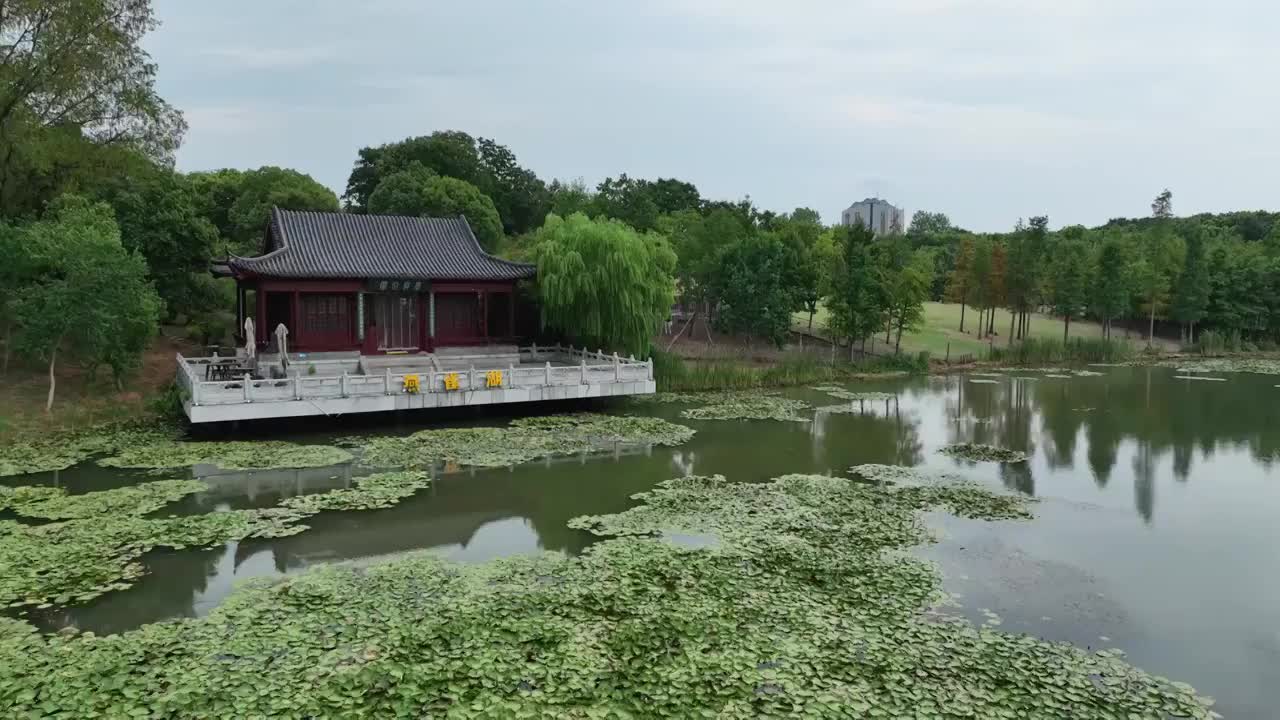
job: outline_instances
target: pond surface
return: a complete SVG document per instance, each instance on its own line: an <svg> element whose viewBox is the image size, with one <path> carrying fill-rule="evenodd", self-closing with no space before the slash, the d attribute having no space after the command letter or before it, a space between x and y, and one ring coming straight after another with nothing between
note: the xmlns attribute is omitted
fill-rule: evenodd
<svg viewBox="0 0 1280 720"><path fill-rule="evenodd" d="M1280 704L1280 479L1272 469L1280 453L1280 391L1273 376L1222 373L1226 383L1178 379L1172 369L1100 368L1102 377L1051 378L1036 372L977 378L924 378L858 384L854 390L894 392L895 399L855 403L857 413L818 413L812 423L683 420L680 405L638 404L617 407L622 412L659 415L698 429L695 440L676 448L631 449L535 462L508 469L439 468L432 486L389 510L321 514L307 521L312 529L290 538L238 542L211 550L152 553L145 558L149 574L129 590L112 593L86 605L50 610L29 618L47 630L70 624L104 634L167 618L202 615L218 604L242 578L298 572L322 562L381 559L427 547L464 563L543 550L578 553L590 542L589 535L565 527L571 517L620 511L632 506L631 495L682 473L723 474L734 480L762 481L790 472L843 474L851 464L874 463L914 465L953 471L1041 499L1035 521L990 523L930 515L945 539L920 553L939 563L965 617L1085 647L1120 647L1139 668L1195 685L1227 717L1272 718ZM182 513L274 505L283 497L343 487L362 469L348 467L231 474L204 467L188 471L211 486L161 512ZM54 482L77 492L151 480L156 476L85 465L59 473L5 479L11 486ZM936 452L956 442L985 443L1027 452L1031 461L1019 464L967 463ZM818 406L840 402L817 391L801 388L785 393Z"/></svg>

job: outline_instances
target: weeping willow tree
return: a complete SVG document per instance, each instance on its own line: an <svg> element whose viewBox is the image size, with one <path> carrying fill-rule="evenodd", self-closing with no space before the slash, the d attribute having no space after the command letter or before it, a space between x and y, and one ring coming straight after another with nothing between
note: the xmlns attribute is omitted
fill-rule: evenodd
<svg viewBox="0 0 1280 720"><path fill-rule="evenodd" d="M643 356L660 324L668 318L674 297L674 272L676 257L663 236L653 233L641 234L617 220L591 219L578 212L565 218L550 214L543 227L534 234L543 325L562 332L575 341L620 352Z"/></svg>

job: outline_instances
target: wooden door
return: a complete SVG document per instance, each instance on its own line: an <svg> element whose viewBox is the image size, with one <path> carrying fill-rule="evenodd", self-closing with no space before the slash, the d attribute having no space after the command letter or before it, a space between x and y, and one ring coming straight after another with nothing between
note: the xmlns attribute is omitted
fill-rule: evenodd
<svg viewBox="0 0 1280 720"><path fill-rule="evenodd" d="M382 294L374 296L378 329L379 350L410 350L420 348L417 309L418 297L412 294Z"/></svg>
<svg viewBox="0 0 1280 720"><path fill-rule="evenodd" d="M467 293L437 293L435 297L435 340L437 344L448 344L452 342L474 342L483 338L478 296L472 292Z"/></svg>
<svg viewBox="0 0 1280 720"><path fill-rule="evenodd" d="M354 347L353 298L348 294L304 293L300 296L299 322L301 326L297 341L299 348L311 350L344 350Z"/></svg>

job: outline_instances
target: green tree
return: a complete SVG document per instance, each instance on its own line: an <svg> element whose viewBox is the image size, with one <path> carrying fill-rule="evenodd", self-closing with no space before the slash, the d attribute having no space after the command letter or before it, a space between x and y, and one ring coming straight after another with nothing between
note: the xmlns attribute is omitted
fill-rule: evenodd
<svg viewBox="0 0 1280 720"><path fill-rule="evenodd" d="M946 233L953 229L949 218L945 213L919 210L912 215L908 231L908 236L922 236Z"/></svg>
<svg viewBox="0 0 1280 720"><path fill-rule="evenodd" d="M655 233L641 234L621 222L604 219L592 220L581 213L564 218L550 214L544 226L534 233L538 271L538 286L544 324L586 344L639 355L646 354L654 333L669 316L674 296L675 256L664 237Z"/></svg>
<svg viewBox="0 0 1280 720"><path fill-rule="evenodd" d="M304 173L289 169L268 166L242 173L239 190L227 211L230 250L239 255L251 254L258 251L272 207L291 210L339 211L338 199L332 191Z"/></svg>
<svg viewBox="0 0 1280 720"><path fill-rule="evenodd" d="M578 178L570 181L553 180L548 187L548 192L550 197L549 212L564 217L577 213L589 214L592 208L593 193L586 185L584 180Z"/></svg>
<svg viewBox="0 0 1280 720"><path fill-rule="evenodd" d="M726 332L748 335L748 347L753 337L761 337L780 347L784 343L790 327L792 313L801 307L798 289L791 280L801 262L801 249L782 240L772 233L747 235L723 250L719 258L716 282L720 305L716 324Z"/></svg>
<svg viewBox="0 0 1280 720"><path fill-rule="evenodd" d="M1089 275L1088 252L1083 240L1071 237L1065 237L1060 240L1054 250L1054 257L1050 268L1051 300L1054 313L1063 316L1064 330L1063 340L1065 345L1069 337L1069 327L1072 319L1083 315L1087 308Z"/></svg>
<svg viewBox="0 0 1280 720"><path fill-rule="evenodd" d="M934 268L934 262L931 251L924 249L912 251L904 266L890 273L891 283L889 312L890 320L896 329L895 353L900 353L901 338L905 330L917 330L924 322L924 302L928 299Z"/></svg>
<svg viewBox="0 0 1280 720"><path fill-rule="evenodd" d="M969 303L979 309L979 316L977 328L977 338L984 338L988 324L987 313L989 309L989 294L986 288L989 279L993 271L993 240L989 237L984 236L975 241L973 260L969 266L969 275L966 286L969 293Z"/></svg>
<svg viewBox="0 0 1280 720"><path fill-rule="evenodd" d="M146 264L141 255L124 249L110 207L67 195L51 212L48 219L29 225L20 232L21 264L26 281L10 304L17 326L12 343L19 354L48 364L49 388L46 411L51 413L56 391L56 364L60 352L84 364L91 373L103 364L111 368L118 386L126 374L137 367L142 354L156 330L163 305L148 280Z"/></svg>
<svg viewBox="0 0 1280 720"><path fill-rule="evenodd" d="M48 186L48 177L69 178L84 164L101 163L106 158L95 150L118 147L157 160L168 159L179 144L185 126L180 113L163 101L155 91L155 66L141 46L141 38L157 24L149 0L23 0L0 3L0 212L10 216L33 212L68 186ZM32 186L46 192L32 193Z"/></svg>
<svg viewBox="0 0 1280 720"><path fill-rule="evenodd" d="M210 221L200 216L196 194L187 179L164 168L152 167L141 173L121 176L97 192L96 197L107 202L113 207L124 248L141 254L146 261L151 279L171 315L182 314L188 318L214 310L220 301L209 272L210 261L221 245L217 230Z"/></svg>
<svg viewBox="0 0 1280 720"><path fill-rule="evenodd" d="M1090 284L1091 308L1101 321L1104 337L1110 338L1113 319L1121 316L1128 310L1133 292L1132 275L1132 262L1125 244L1115 237L1107 237L1100 246L1094 268L1093 280Z"/></svg>
<svg viewBox="0 0 1280 720"><path fill-rule="evenodd" d="M971 299L972 278L971 273L976 251L972 236L961 239L956 255L954 266L948 278L943 298L949 302L961 304L961 312L959 326L959 331L964 333L965 310Z"/></svg>
<svg viewBox="0 0 1280 720"><path fill-rule="evenodd" d="M418 163L414 163L407 168L390 174L383 179L369 196L366 209L368 213L380 215L424 216L429 214L426 198L430 182L438 176L434 172Z"/></svg>
<svg viewBox="0 0 1280 720"><path fill-rule="evenodd" d="M1154 342L1154 329L1156 316L1160 307L1166 303L1173 278L1182 261L1180 244L1172 232L1172 194L1166 189L1152 202L1152 216L1155 222L1143 239L1140 259L1135 265L1135 280L1149 315L1148 347Z"/></svg>
<svg viewBox="0 0 1280 720"><path fill-rule="evenodd" d="M424 214L433 217L449 217L464 216L482 247L488 252L495 252L502 240L503 234L501 219L491 199L472 184L450 177L434 177L427 182L424 194Z"/></svg>
<svg viewBox="0 0 1280 720"><path fill-rule="evenodd" d="M1194 343L1196 324L1205 317L1209 302L1210 282L1203 229L1197 227L1189 228L1185 238L1186 246L1185 260L1175 288L1172 309L1172 317L1185 325L1184 337L1188 343Z"/></svg>
<svg viewBox="0 0 1280 720"><path fill-rule="evenodd" d="M615 219L622 221L641 231L655 229L661 211L650 190L650 185L646 180L633 178L624 173L617 178L606 178L598 184L593 200L593 214Z"/></svg>
<svg viewBox="0 0 1280 720"><path fill-rule="evenodd" d="M849 339L851 359L856 341L863 341L880 327L888 304L884 286L883 269L874 256L875 236L869 229L859 224L840 228L835 243L835 261L831 267L827 303L833 340L843 337Z"/></svg>

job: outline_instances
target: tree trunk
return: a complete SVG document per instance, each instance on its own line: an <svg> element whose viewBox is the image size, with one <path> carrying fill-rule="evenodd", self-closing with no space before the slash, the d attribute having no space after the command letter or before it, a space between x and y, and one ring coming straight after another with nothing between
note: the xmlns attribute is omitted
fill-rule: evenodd
<svg viewBox="0 0 1280 720"><path fill-rule="evenodd" d="M902 337L903 331L903 323L899 321L895 345L895 355L900 355L900 345Z"/></svg>
<svg viewBox="0 0 1280 720"><path fill-rule="evenodd" d="M1064 349L1067 344L1069 337L1069 332L1070 314L1066 314L1064 317L1064 339L1063 337Z"/></svg>
<svg viewBox="0 0 1280 720"><path fill-rule="evenodd" d="M52 407L54 402L56 385L55 369L56 355L57 350L56 345L51 353L48 372L49 380L49 387L46 406L46 413L49 414L52 412Z"/></svg>
<svg viewBox="0 0 1280 720"><path fill-rule="evenodd" d="M814 316L816 312L816 308L810 310L809 314L808 327L808 331L812 333L813 326L813 322Z"/></svg>
<svg viewBox="0 0 1280 720"><path fill-rule="evenodd" d="M1155 300L1155 296L1153 295L1150 300L1151 309L1150 309L1149 332L1147 348L1151 348L1153 343L1154 335Z"/></svg>
<svg viewBox="0 0 1280 720"><path fill-rule="evenodd" d="M961 314L960 319L959 330L962 334L964 331L964 325L966 304L963 302L961 302Z"/></svg>
<svg viewBox="0 0 1280 720"><path fill-rule="evenodd" d="M1016 314L1011 308L1010 313L1010 328L1008 342L1010 347L1013 345L1015 333Z"/></svg>
<svg viewBox="0 0 1280 720"><path fill-rule="evenodd" d="M979 316L977 324L977 329L976 338L981 339L983 335L984 321L985 308L979 308Z"/></svg>
<svg viewBox="0 0 1280 720"><path fill-rule="evenodd" d="M1194 345L1195 341L1195 321L1191 321L1189 324L1188 335L1187 341L1189 345Z"/></svg>
<svg viewBox="0 0 1280 720"><path fill-rule="evenodd" d="M988 322L987 335L994 335L994 319L995 309L994 307L989 310L988 315Z"/></svg>
<svg viewBox="0 0 1280 720"><path fill-rule="evenodd" d="M4 344L3 363L0 369L0 373L7 375L9 367L11 355L12 335L12 320L6 323L4 339Z"/></svg>
<svg viewBox="0 0 1280 720"><path fill-rule="evenodd" d="M885 342L887 346L891 341L891 337L892 327L893 323L892 312L890 312L886 327L886 333Z"/></svg>

